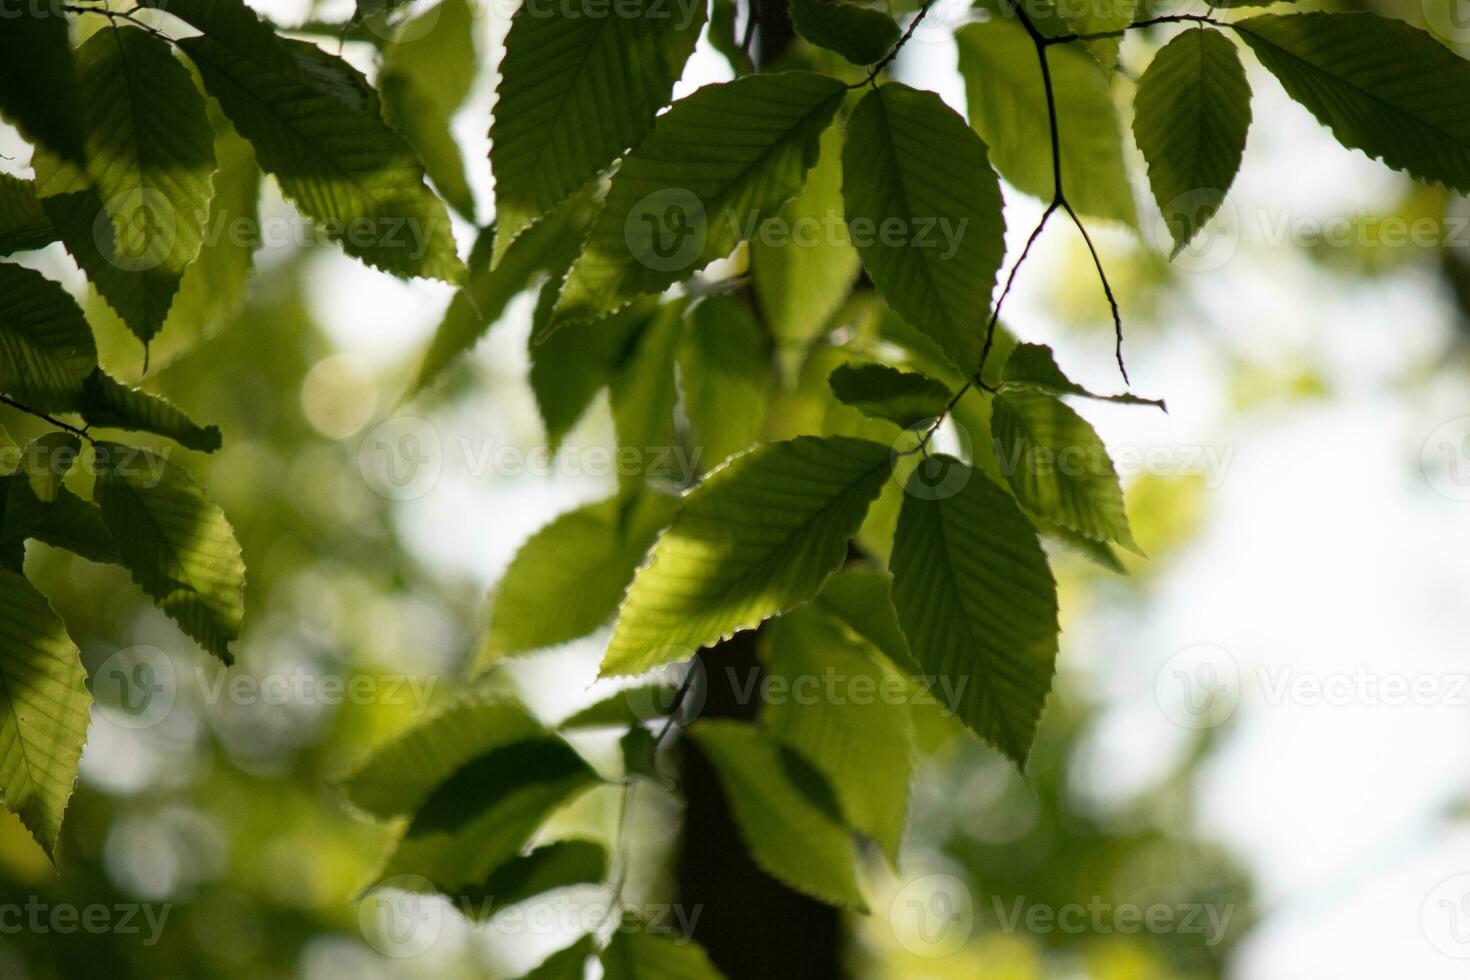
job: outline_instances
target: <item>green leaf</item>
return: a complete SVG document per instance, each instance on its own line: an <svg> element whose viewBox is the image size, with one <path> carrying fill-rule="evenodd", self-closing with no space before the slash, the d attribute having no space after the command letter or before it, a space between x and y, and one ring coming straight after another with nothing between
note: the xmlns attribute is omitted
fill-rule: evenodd
<svg viewBox="0 0 1470 980"><path fill-rule="evenodd" d="M746 76L728 83L705 86L658 117L652 133L625 160L612 181L608 198L569 277L558 307L559 318L589 318L615 309L635 294L657 292L724 256L801 191L805 174L816 161L820 135L832 119L846 91L839 80L805 71Z"/></svg>
<svg viewBox="0 0 1470 980"><path fill-rule="evenodd" d="M1024 509L1040 517L1074 530L1093 540L1117 543L1131 551L1140 553L1129 526L1117 474L1102 442L1090 424L1068 406L1052 396L1034 391L1017 390L995 396L991 425L1001 469Z"/></svg>
<svg viewBox="0 0 1470 980"><path fill-rule="evenodd" d="M1202 28L1182 33L1159 51L1140 81L1135 101L1134 136L1148 164L1151 189L1175 241L1174 256L1181 252L1216 211L1238 172L1251 120L1250 89L1235 46L1216 30Z"/></svg>
<svg viewBox="0 0 1470 980"><path fill-rule="evenodd" d="M764 621L814 597L830 574L843 563L849 542L889 474L889 447L857 439L802 437L788 441L762 445L720 467L688 495L672 526L659 539L630 588L602 666L603 675L634 674L691 657L695 651Z"/></svg>
<svg viewBox="0 0 1470 980"><path fill-rule="evenodd" d="M54 503L63 485L64 478L76 461L81 452L81 441L74 433L63 431L54 431L41 436L29 443L22 452L20 472L25 475L31 491L38 500L46 504Z"/></svg>
<svg viewBox="0 0 1470 980"><path fill-rule="evenodd" d="M352 804L367 813L385 819L415 811L438 785L467 763L494 750L543 735L544 729L519 703L473 696L457 701L419 725L376 748L341 780L341 790Z"/></svg>
<svg viewBox="0 0 1470 980"><path fill-rule="evenodd" d="M52 860L63 819L77 776L77 766L87 734L91 701L78 651L44 597L20 574L0 568L0 791L6 807L15 813Z"/></svg>
<svg viewBox="0 0 1470 980"><path fill-rule="evenodd" d="M552 811L598 782L596 775L568 745L552 737L515 743L484 754L466 764L428 794L407 825L380 878L413 873L425 877L441 890L452 892L480 882L519 852Z"/></svg>
<svg viewBox="0 0 1470 980"><path fill-rule="evenodd" d="M194 640L228 665L234 661L228 644L238 637L243 616L244 567L238 542L221 509L208 498L186 471L152 452L101 441L94 446L97 472L94 496L123 561L142 590Z"/></svg>
<svg viewBox="0 0 1470 980"><path fill-rule="evenodd" d="M914 675L923 671L909 649L907 641L899 625L891 596L891 577L883 572L849 568L833 576L826 584L815 600L815 605L885 655L894 665Z"/></svg>
<svg viewBox="0 0 1470 980"><path fill-rule="evenodd" d="M555 952L539 965L520 977L520 980L584 980L587 961L596 951L593 935L585 935L570 946Z"/></svg>
<svg viewBox="0 0 1470 980"><path fill-rule="evenodd" d="M17 472L0 478L0 536L1 541L21 541L30 536L45 518L50 506L38 496L26 472Z"/></svg>
<svg viewBox="0 0 1470 980"><path fill-rule="evenodd" d="M792 22L798 33L812 43L836 52L856 65L870 65L883 60L898 41L900 33L897 23L885 13L840 0L793 0L791 7Z"/></svg>
<svg viewBox="0 0 1470 980"><path fill-rule="evenodd" d="M829 385L838 400L857 409L869 417L889 421L905 429L945 414L952 395L944 384L922 373L902 371L884 364L870 363L860 364L848 363L837 368L829 377Z"/></svg>
<svg viewBox="0 0 1470 980"><path fill-rule="evenodd" d="M990 160L1001 175L1019 190L1050 202L1054 193L1048 110L1034 45L1020 24L1000 20L963 27L957 34L961 72L966 82L970 123L990 147ZM1058 109L1063 181L1068 199L1081 213L1136 224L1136 209L1123 160L1122 139L1107 78L1088 53L1060 44L1047 50Z"/></svg>
<svg viewBox="0 0 1470 980"><path fill-rule="evenodd" d="M666 104L701 31L705 5L676 5L657 0L625 0L612 15L598 0L567 0L543 7L525 4L512 17L491 130L491 163L496 182L496 208L504 245L508 245L527 227L599 173L630 147L638 146L654 125L655 113Z"/></svg>
<svg viewBox="0 0 1470 980"><path fill-rule="evenodd" d="M762 714L762 724L773 737L798 751L824 773L836 794L848 824L875 840L891 863L896 864L906 822L914 752L908 680L883 663L871 647L846 630L816 606L795 609L772 624L766 639L768 677L779 680L788 695L770 700Z"/></svg>
<svg viewBox="0 0 1470 980"><path fill-rule="evenodd" d="M1366 14L1313 13L1287 16L1261 15L1231 25L1294 99L1306 107L1348 148L1358 149L1396 169L1463 191L1470 189L1470 64L1427 34L1403 22Z"/></svg>
<svg viewBox="0 0 1470 980"><path fill-rule="evenodd" d="M849 119L843 157L846 220L866 269L894 311L937 342L957 368L969 374L978 365L990 297L1004 254L1004 222L998 181L990 167L986 145L936 94L890 82L865 96Z"/></svg>
<svg viewBox="0 0 1470 980"><path fill-rule="evenodd" d="M445 206L425 186L422 166L405 141L383 122L374 103L354 90L367 87L361 75L341 60L320 51L307 58L298 46L283 41L239 0L144 0L147 6L165 9L204 33L176 42L198 68L205 86L241 135L251 142L262 168L276 177L284 195L350 255L394 275L427 277L457 283L463 275Z"/></svg>
<svg viewBox="0 0 1470 980"><path fill-rule="evenodd" d="M648 329L661 307L655 298L643 297L614 314L595 320L567 322L553 320L552 310L558 295L557 282L549 282L543 289L534 320L530 341L530 383L546 429L547 441L553 452L576 424L600 390L609 385L636 346L637 339ZM522 237L528 239L547 223L546 219Z"/></svg>
<svg viewBox="0 0 1470 980"><path fill-rule="evenodd" d="M79 96L69 41L69 23L60 0L37 1L9 10L4 30L0 32L0 114L15 125L27 139L79 167L85 158L80 124L82 100Z"/></svg>
<svg viewBox="0 0 1470 980"><path fill-rule="evenodd" d="M702 947L686 938L657 935L640 925L618 929L600 956L604 980L722 980L722 975L712 964Z"/></svg>
<svg viewBox="0 0 1470 980"><path fill-rule="evenodd" d="M87 162L85 175L54 155L38 153L35 161L38 195L61 239L106 301L146 345L164 324L185 269L201 251L217 161L205 103L188 72L162 38L135 27L112 27L95 32L75 53L78 83L88 95L82 106Z"/></svg>
<svg viewBox="0 0 1470 980"><path fill-rule="evenodd" d="M476 20L467 0L444 0L403 25L385 52L383 66L378 77L385 120L408 139L423 161L427 173L445 200L468 220L475 221L475 201L466 177L463 159L451 131L451 120L466 98L479 70L474 41Z"/></svg>
<svg viewBox="0 0 1470 980"><path fill-rule="evenodd" d="M1121 31L1133 22L1139 6L1138 0L1088 0L1084 3L1073 0L1060 0L1056 4L1056 12L1072 32L1083 35L1099 34ZM1113 37L1080 42L1107 73L1116 67L1121 38Z"/></svg>
<svg viewBox="0 0 1470 980"><path fill-rule="evenodd" d="M553 890L586 884L596 884L604 880L608 865L607 851L599 843L583 840L561 840L540 846L523 855L512 858L497 868L481 883L461 890L459 907L476 921L487 922L500 910Z"/></svg>
<svg viewBox="0 0 1470 980"><path fill-rule="evenodd" d="M683 327L683 301L663 304L639 336L610 386L610 402L619 451L616 469L620 491L626 497L637 493L644 487L649 476L673 475L653 473L653 467L669 466L675 437L675 362Z"/></svg>
<svg viewBox="0 0 1470 980"><path fill-rule="evenodd" d="M867 911L855 876L856 851L852 834L821 797L823 777L792 750L745 724L717 721L700 723L689 731L717 770L741 835L758 866L795 889L827 903Z"/></svg>
<svg viewBox="0 0 1470 980"><path fill-rule="evenodd" d="M564 643L585 635L610 621L648 548L678 510L679 499L650 490L640 495L625 516L625 502L616 497L594 503L561 515L530 538L517 552L494 595L488 636L476 666L482 668L510 656Z"/></svg>
<svg viewBox="0 0 1470 980"><path fill-rule="evenodd" d="M96 505L73 494L63 486L59 490L56 498L37 524L29 529L29 536L49 545L66 550L97 563L122 564L115 544L102 519L100 510Z"/></svg>
<svg viewBox="0 0 1470 980"><path fill-rule="evenodd" d="M1062 373L1056 362L1051 348L1047 345L1023 343L1014 348L1003 366L999 390L1032 390L1058 396L1068 395L1132 405L1151 405L1166 411L1165 401L1142 398L1128 393L1113 395L1102 395L1094 393L1073 382Z"/></svg>
<svg viewBox="0 0 1470 980"><path fill-rule="evenodd" d="M95 342L79 306L66 290L37 272L11 264L0 264L0 391L40 411L70 410L80 398L84 381L98 363Z"/></svg>
<svg viewBox="0 0 1470 980"><path fill-rule="evenodd" d="M7 256L15 252L39 249L58 240L57 232L48 219L37 196L34 182L18 178L8 174L0 174L0 256Z"/></svg>
<svg viewBox="0 0 1470 980"><path fill-rule="evenodd" d="M911 478L899 519L892 558L893 602L913 655L926 671L949 683L960 719L978 735L1023 767L1054 672L1058 632L1056 586L1034 530L1011 497L984 476L950 457L936 456L925 462Z"/></svg>
<svg viewBox="0 0 1470 980"><path fill-rule="evenodd" d="M678 697L678 685L658 682L623 689L571 715L557 726L562 731L594 729L627 728L665 717L672 711Z"/></svg>
<svg viewBox="0 0 1470 980"><path fill-rule="evenodd" d="M198 426L181 410L164 398L121 384L98 368L86 380L78 411L91 426L153 433L172 439L187 448L209 453L218 450L222 444L220 430L215 426Z"/></svg>
<svg viewBox="0 0 1470 980"><path fill-rule="evenodd" d="M560 275L574 259L586 213L584 203L576 199L546 217L516 242L492 269L491 258L497 235L494 227L481 232L470 255L468 282L452 299L419 368L417 376L407 398L424 391L452 361L472 348L500 320L509 302L544 273Z"/></svg>
<svg viewBox="0 0 1470 980"><path fill-rule="evenodd" d="M773 363L766 336L745 302L729 294L705 297L691 310L679 360L684 412L692 425L699 465L706 470L756 442L763 431L774 382Z"/></svg>
<svg viewBox="0 0 1470 980"><path fill-rule="evenodd" d="M820 156L808 174L805 189L782 209L779 216L751 240L750 255L754 288L763 315L781 352L801 352L819 335L847 297L860 269L860 258L851 244L843 214L841 149L843 137L841 126L829 126L820 137ZM771 229L785 232L778 236L770 233Z"/></svg>

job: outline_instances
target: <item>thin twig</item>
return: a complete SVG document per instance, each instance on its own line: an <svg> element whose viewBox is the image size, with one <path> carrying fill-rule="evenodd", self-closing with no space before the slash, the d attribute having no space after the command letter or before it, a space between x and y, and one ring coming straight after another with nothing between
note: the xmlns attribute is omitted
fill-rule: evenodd
<svg viewBox="0 0 1470 980"><path fill-rule="evenodd" d="M45 421L58 428L71 433L91 443L96 443L85 428L80 428L60 420L44 412L32 408L8 396L0 395L0 402L22 412L26 413Z"/></svg>
<svg viewBox="0 0 1470 980"><path fill-rule="evenodd" d="M1109 304L1115 329L1115 357L1126 386L1130 383L1122 351L1123 341L1123 327L1119 306L1098 252L1083 222L1069 203L1063 200L1062 205L1083 237L1093 261Z"/></svg>
<svg viewBox="0 0 1470 980"><path fill-rule="evenodd" d="M1061 205L1054 200L1047 208L1028 238L1022 252L1010 271L1005 285L994 307L988 323L985 341L982 351L977 376L982 374L993 346L994 337L1004 303L1013 288L1018 273L1050 219Z"/></svg>
<svg viewBox="0 0 1470 980"><path fill-rule="evenodd" d="M1102 40L1122 37L1129 31L1162 24L1191 22L1219 26L1231 26L1226 23L1218 21L1209 15L1191 14L1175 14L1160 16L1134 22L1118 30L1082 34L1076 33L1043 38L1042 43L1046 46L1084 41Z"/></svg>
<svg viewBox="0 0 1470 980"><path fill-rule="evenodd" d="M884 57L870 68L864 80L848 86L849 89L854 89L873 82L878 74L895 60L901 50L910 40L936 0L924 0L916 15L903 34Z"/></svg>

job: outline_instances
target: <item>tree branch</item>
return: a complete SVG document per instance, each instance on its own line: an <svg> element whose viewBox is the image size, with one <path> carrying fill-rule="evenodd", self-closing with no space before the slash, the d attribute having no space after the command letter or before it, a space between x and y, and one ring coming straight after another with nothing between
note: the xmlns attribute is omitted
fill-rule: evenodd
<svg viewBox="0 0 1470 980"><path fill-rule="evenodd" d="M44 412L32 408L8 396L0 395L0 402L15 409L47 422L60 429L74 434L90 443L96 444L94 440L86 429L74 426Z"/></svg>

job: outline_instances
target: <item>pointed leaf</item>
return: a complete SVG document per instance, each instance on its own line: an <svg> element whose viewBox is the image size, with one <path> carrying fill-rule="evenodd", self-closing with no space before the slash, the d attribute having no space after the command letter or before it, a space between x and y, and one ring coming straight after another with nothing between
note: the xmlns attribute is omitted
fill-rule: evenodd
<svg viewBox="0 0 1470 980"><path fill-rule="evenodd" d="M1020 24L995 19L989 23L968 25L957 32L961 72L965 79L970 122L989 147L991 161L1001 176L1021 191L1049 201L1054 193L1048 110L1034 45ZM1121 134L1106 75L1087 53L1065 44L1048 48L1059 119L1063 181L1069 201L1082 213L1134 225L1137 213L1123 159Z"/></svg>
<svg viewBox="0 0 1470 980"><path fill-rule="evenodd" d="M77 766L88 731L90 698L79 652L43 596L22 575L0 568L0 791L6 807L16 814L49 856L53 857L63 817L77 777Z"/></svg>
<svg viewBox="0 0 1470 980"><path fill-rule="evenodd" d="M821 797L823 777L792 751L746 724L718 721L701 723L689 730L718 773L742 837L758 866L793 888L829 904L867 911L856 881L856 851L851 833Z"/></svg>
<svg viewBox="0 0 1470 980"><path fill-rule="evenodd" d="M765 444L724 464L688 495L672 526L661 536L630 588L602 666L602 674L637 674L663 664L688 659L693 652L809 600L845 558L848 543L889 474L890 448L858 439L801 437L787 442Z"/></svg>
<svg viewBox="0 0 1470 980"><path fill-rule="evenodd" d="M100 441L95 447L97 477L94 494L104 522L135 581L184 632L228 665L234 661L228 644L238 637L243 616L244 567L239 544L221 509L209 499L186 471L152 452Z"/></svg>
<svg viewBox="0 0 1470 980"><path fill-rule="evenodd" d="M900 33L897 23L885 13L840 0L792 0L791 17L797 32L813 44L833 50L856 65L870 65L883 60L898 41Z"/></svg>
<svg viewBox="0 0 1470 980"><path fill-rule="evenodd" d="M563 643L581 637L610 621L647 550L678 509L678 498L652 491L640 495L625 518L624 502L615 497L565 513L533 535L517 552L494 595L489 633L477 665L482 668L503 658Z"/></svg>
<svg viewBox="0 0 1470 980"><path fill-rule="evenodd" d="M80 398L84 381L97 365L97 353L92 334L77 303L65 289L37 272L11 264L0 264L0 393L7 394L40 411L70 410Z"/></svg>
<svg viewBox="0 0 1470 980"><path fill-rule="evenodd" d="M927 672L949 680L961 721L1019 765L1024 765L1054 673L1058 631L1056 586L1034 530L1010 496L984 476L950 457L931 457L911 478L899 519L891 563L894 607L914 656Z"/></svg>
<svg viewBox="0 0 1470 980"><path fill-rule="evenodd" d="M1140 81L1135 101L1134 135L1148 164L1151 189L1175 242L1174 255L1183 250L1219 207L1239 168L1251 120L1250 89L1235 46L1217 31L1203 28L1182 33L1159 51Z"/></svg>
<svg viewBox="0 0 1470 980"><path fill-rule="evenodd" d="M641 141L653 127L655 113L666 104L701 31L705 5L675 5L656 0L625 0L612 15L596 0L567 0L550 6L522 5L512 17L491 133L491 163L496 181L496 206L504 245L497 248L497 257L527 227Z"/></svg>
<svg viewBox="0 0 1470 980"><path fill-rule="evenodd" d="M216 167L212 133L203 99L188 72L163 38L133 26L114 27L95 32L75 53L78 83L87 94L82 114L87 160L85 175L53 154L37 153L36 164L38 196L66 246L105 299L145 345L163 326L185 270L200 252L212 193L212 175Z"/></svg>
<svg viewBox="0 0 1470 980"><path fill-rule="evenodd" d="M1094 428L1076 412L1055 398L1039 392L1017 390L994 397L991 424L1001 468L1022 506L1039 517L1077 531L1094 540L1118 543L1131 551L1139 551L1127 522L1122 493L1114 466Z"/></svg>
<svg viewBox="0 0 1470 980"><path fill-rule="evenodd" d="M860 364L848 363L837 368L828 379L835 398L873 418L891 421L904 429L945 414L952 396L948 388L940 382L921 373L902 371L887 365L874 363Z"/></svg>
<svg viewBox="0 0 1470 980"><path fill-rule="evenodd" d="M891 577L883 572L849 568L830 578L813 604L885 655L894 665L913 674L920 674L922 670L909 649L907 641L899 625L891 596Z"/></svg>
<svg viewBox="0 0 1470 980"><path fill-rule="evenodd" d="M1346 147L1361 150L1396 169L1466 192L1470 187L1470 64L1427 34L1403 22L1366 14L1313 13L1287 16L1261 15L1231 25L1294 99L1311 111Z"/></svg>
<svg viewBox="0 0 1470 980"><path fill-rule="evenodd" d="M569 277L557 310L561 318L590 317L613 310L638 293L657 292L724 256L801 191L806 172L816 161L821 133L831 121L846 91L835 78L800 71L743 77L732 82L703 87L659 116L653 131L623 163L614 179L606 202Z"/></svg>
<svg viewBox="0 0 1470 980"><path fill-rule="evenodd" d="M438 785L467 763L494 750L544 734L544 728L517 702L468 697L455 703L414 728L409 729L376 749L341 780L341 789L349 801L367 813L385 819L413 812Z"/></svg>
<svg viewBox="0 0 1470 980"><path fill-rule="evenodd" d="M30 536L49 545L66 550L97 563L122 564L115 543L104 525L100 510L96 505L73 494L63 486L59 489L57 497L37 524L28 531Z"/></svg>
<svg viewBox="0 0 1470 980"><path fill-rule="evenodd" d="M222 444L220 430L215 426L201 426L195 423L181 410L166 399L119 383L99 368L87 378L78 411L91 426L146 432L165 436L188 448L204 452L216 452Z"/></svg>
<svg viewBox="0 0 1470 980"><path fill-rule="evenodd" d="M360 74L345 62L317 49L311 57L282 39L240 0L145 0L145 5L165 10L204 33L176 42L198 68L205 85L240 134L252 143L261 167L276 177L284 194L349 254L376 268L404 277L417 276L457 282L463 275L445 206L425 186L422 167L407 143L383 122Z"/></svg>
<svg viewBox="0 0 1470 980"><path fill-rule="evenodd" d="M31 491L38 500L48 505L54 503L63 486L62 482L81 452L81 441L77 435L64 431L54 431L39 437L28 444L22 452L20 472L25 475Z"/></svg>
<svg viewBox="0 0 1470 980"><path fill-rule="evenodd" d="M1142 398L1131 394L1103 395L1094 393L1073 382L1062 373L1056 362L1051 348L1046 345L1025 343L1017 345L1004 363L999 390L1034 390L1058 396L1069 395L1133 405L1151 405L1166 411L1165 401Z"/></svg>
<svg viewBox="0 0 1470 980"><path fill-rule="evenodd" d="M762 724L774 738L796 749L825 775L837 795L848 824L876 841L891 863L896 864L906 822L914 751L908 680L881 660L870 645L858 639L814 605L794 610L772 624L766 640L768 677L780 678L787 696L773 699L763 708Z"/></svg>
<svg viewBox="0 0 1470 980"><path fill-rule="evenodd" d="M866 269L891 306L908 322L934 339L959 370L968 373L978 365L990 295L1004 254L1004 225L998 181L990 167L985 143L936 95L891 82L864 96L849 121L843 156L843 188L847 222Z"/></svg>

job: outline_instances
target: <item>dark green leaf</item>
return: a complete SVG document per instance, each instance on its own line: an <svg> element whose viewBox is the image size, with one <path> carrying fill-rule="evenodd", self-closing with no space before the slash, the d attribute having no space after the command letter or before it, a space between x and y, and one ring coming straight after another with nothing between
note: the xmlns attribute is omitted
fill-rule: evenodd
<svg viewBox="0 0 1470 980"><path fill-rule="evenodd" d="M86 379L98 363L94 340L80 308L66 290L37 272L11 264L0 264L0 390L37 410L66 410L76 407Z"/></svg>
<svg viewBox="0 0 1470 980"><path fill-rule="evenodd" d="M1239 170L1251 119L1250 90L1235 46L1217 31L1203 28L1182 33L1158 52L1140 82L1135 101L1134 135L1148 164L1151 189L1175 242L1174 255L1178 255L1216 211Z"/></svg>
<svg viewBox="0 0 1470 980"><path fill-rule="evenodd" d="M221 447L221 435L217 426L201 426L193 422L186 414L164 398L120 384L99 368L88 376L78 411L91 426L148 432L170 438L187 448L205 452L215 452Z"/></svg>
<svg viewBox="0 0 1470 980"><path fill-rule="evenodd" d="M1004 224L998 180L991 169L985 144L937 95L891 82L866 95L849 120L843 156L843 192L848 226L865 268L889 303L908 322L934 339L957 368L968 374L978 366L990 296L1004 255Z"/></svg>
<svg viewBox="0 0 1470 980"><path fill-rule="evenodd" d="M833 393L838 400L857 409L869 417L893 422L904 429L943 415L953 395L945 385L919 372L902 371L887 365L873 363L861 364L848 363L837 368L828 379Z"/></svg>
<svg viewBox="0 0 1470 980"><path fill-rule="evenodd" d="M1103 443L1090 424L1069 407L1050 395L1033 391L1017 390L995 396L991 425L1001 469L1023 507L1040 518L1068 527L1094 540L1116 543L1138 554L1139 550L1129 527L1117 474Z"/></svg>
<svg viewBox="0 0 1470 980"><path fill-rule="evenodd" d="M983 475L948 457L936 456L926 461L911 477L900 515L891 562L894 606L914 657L928 673L948 683L961 721L1021 766L1025 764L1054 671L1058 632L1056 587L1034 529L1010 497Z"/></svg>
<svg viewBox="0 0 1470 980"><path fill-rule="evenodd" d="M1312 112L1345 146L1361 150L1394 168L1466 192L1470 187L1470 64L1427 34L1403 22L1366 14L1311 13L1290 16L1260 15L1234 24L1235 30L1293 98Z"/></svg>
<svg viewBox="0 0 1470 980"><path fill-rule="evenodd" d="M600 956L604 980L722 980L722 974L714 968L704 950L697 944L684 937L656 935L640 923L627 924L616 933Z"/></svg>
<svg viewBox="0 0 1470 980"><path fill-rule="evenodd" d="M602 845L588 840L559 840L533 849L529 853L512 858L493 871L481 884L462 889L459 896L461 909L478 921L487 921L500 910L553 890L602 881L607 873L608 853Z"/></svg>
<svg viewBox="0 0 1470 980"><path fill-rule="evenodd" d="M792 0L791 17L797 32L813 44L833 50L856 65L871 65L883 59L898 40L900 33L897 23L885 13L840 0Z"/></svg>
<svg viewBox="0 0 1470 980"><path fill-rule="evenodd" d="M1069 395L1133 405L1149 405L1166 409L1164 401L1141 398L1132 394L1102 395L1091 392L1067 378L1057 365L1051 348L1045 345L1025 343L1017 345L1004 363L999 388L1003 390L1033 390L1059 396Z"/></svg>
<svg viewBox="0 0 1470 980"><path fill-rule="evenodd" d="M523 4L512 17L491 133L491 163L496 180L496 207L504 249L526 228L644 138L654 124L655 113L666 104L702 29L705 4L686 5L654 0L626 0L612 13L597 0L569 0L543 6Z"/></svg>
<svg viewBox="0 0 1470 980"><path fill-rule="evenodd" d="M85 156L80 121L82 100L78 92L69 40L69 24L60 0L36 0L21 7L9 8L0 40L0 112L28 138L72 164L82 166Z"/></svg>
<svg viewBox="0 0 1470 980"><path fill-rule="evenodd" d="M15 252L42 248L58 240L57 232L48 219L37 196L34 182L0 173L0 256L7 256Z"/></svg>

